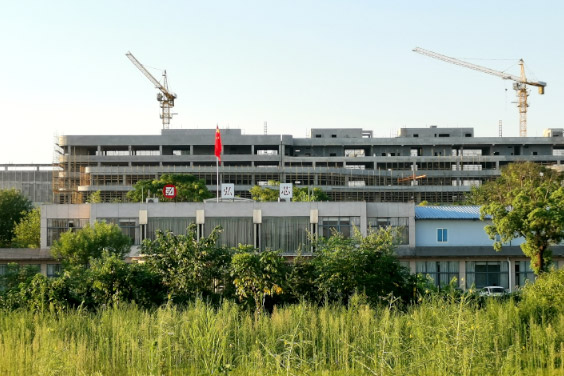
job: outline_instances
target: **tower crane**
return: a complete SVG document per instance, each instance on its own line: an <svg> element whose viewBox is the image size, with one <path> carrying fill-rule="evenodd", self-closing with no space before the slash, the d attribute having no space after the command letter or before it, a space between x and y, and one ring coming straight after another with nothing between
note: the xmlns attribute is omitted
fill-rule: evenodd
<svg viewBox="0 0 564 376"><path fill-rule="evenodd" d="M161 114L160 116L162 120L163 128L168 130L172 116L171 110L174 106L174 101L177 97L176 94L169 91L167 82L166 69L163 73L163 84L162 84L152 76L148 70L135 58L131 52L127 52L126 55L129 59L155 86L155 87L161 91L157 95L157 99L160 103L161 110Z"/></svg>
<svg viewBox="0 0 564 376"><path fill-rule="evenodd" d="M503 79L514 81L513 88L516 92L518 98L518 102L517 106L519 110L520 122L519 133L520 137L527 137L527 98L529 94L527 85L538 87L539 94L544 94L544 89L547 84L541 81L530 81L526 78L523 58L519 60L520 69L520 76L513 75L477 65L443 55L417 47L412 50L413 51L430 57L478 71L500 77Z"/></svg>

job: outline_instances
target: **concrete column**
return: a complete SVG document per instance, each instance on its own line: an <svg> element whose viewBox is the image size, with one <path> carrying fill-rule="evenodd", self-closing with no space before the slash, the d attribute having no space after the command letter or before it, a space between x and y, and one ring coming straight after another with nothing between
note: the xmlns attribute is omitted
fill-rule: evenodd
<svg viewBox="0 0 564 376"><path fill-rule="evenodd" d="M362 206L362 209L360 215L360 229L361 233L364 237L367 236L368 232L368 228L367 211L367 206L365 202Z"/></svg>
<svg viewBox="0 0 564 376"><path fill-rule="evenodd" d="M459 261L459 287L463 290L465 291L466 289L466 278L465 261L463 260L461 261Z"/></svg>
<svg viewBox="0 0 564 376"><path fill-rule="evenodd" d="M514 261L508 258L506 262L508 263L508 277L509 293L513 292L514 286L517 284L515 283L516 279ZM500 261L503 262L505 261Z"/></svg>
<svg viewBox="0 0 564 376"><path fill-rule="evenodd" d="M47 218L48 214L46 205L41 205L40 228L40 248L47 248Z"/></svg>
<svg viewBox="0 0 564 376"><path fill-rule="evenodd" d="M408 218L408 234L409 238L408 243L410 248L415 248L416 246L416 224L414 211L413 210L413 215L410 214ZM381 194L378 194L377 197L378 202L380 202L381 198Z"/></svg>

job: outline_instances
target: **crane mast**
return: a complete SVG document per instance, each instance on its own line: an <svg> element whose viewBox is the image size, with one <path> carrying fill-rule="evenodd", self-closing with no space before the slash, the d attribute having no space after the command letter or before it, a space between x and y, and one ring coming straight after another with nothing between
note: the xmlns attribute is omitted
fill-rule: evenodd
<svg viewBox="0 0 564 376"><path fill-rule="evenodd" d="M171 109L174 107L174 101L177 97L176 93L171 93L168 88L167 78L166 73L166 69L163 73L163 85L135 58L131 52L127 52L126 55L129 59L155 86L155 87L161 91L157 95L157 99L160 103L161 110L161 114L160 116L162 120L163 129L169 129L170 121L172 117Z"/></svg>
<svg viewBox="0 0 564 376"><path fill-rule="evenodd" d="M478 65L467 62L443 55L417 47L413 49L413 51L433 58L464 67L496 76L500 77L503 79L514 81L513 88L516 92L518 100L518 106L520 120L519 129L519 133L520 137L527 137L527 109L528 105L527 100L529 93L527 86L537 86L539 94L544 94L544 89L547 84L541 81L528 81L525 74L524 62L521 58L519 62L520 68L520 76L517 76Z"/></svg>

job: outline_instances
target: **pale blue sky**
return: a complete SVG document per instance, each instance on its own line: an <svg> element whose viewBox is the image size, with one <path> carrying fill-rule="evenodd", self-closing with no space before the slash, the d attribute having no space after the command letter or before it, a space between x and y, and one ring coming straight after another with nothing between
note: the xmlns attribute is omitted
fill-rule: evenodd
<svg viewBox="0 0 564 376"><path fill-rule="evenodd" d="M562 25L564 6L556 1L181 1L4 1L0 7L0 67L3 77L0 87L0 120L6 136L0 140L0 163L51 163L54 134L160 134L161 126L156 90L124 55L129 49L144 65L167 70L170 89L178 94L171 128L243 128L244 133L263 133L263 123L267 120L269 133L283 133L305 138L308 129L324 127L359 127L373 130L376 136L389 137L402 127L443 126L474 127L477 136L498 136L498 120L504 120L504 136L518 136L518 114L511 82L419 55L410 51L417 46L500 70L518 74L517 59L524 58L530 78L548 82L544 97L532 90L529 100L529 136L540 136L546 127L564 127L564 29ZM151 72L160 79L159 69Z"/></svg>

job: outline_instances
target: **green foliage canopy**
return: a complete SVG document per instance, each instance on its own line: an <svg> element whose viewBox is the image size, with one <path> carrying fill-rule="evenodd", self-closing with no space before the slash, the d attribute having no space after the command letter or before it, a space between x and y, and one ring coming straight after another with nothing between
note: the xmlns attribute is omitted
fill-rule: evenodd
<svg viewBox="0 0 564 376"><path fill-rule="evenodd" d="M301 187L293 186L292 202L301 202L328 201L329 199L327 194L319 188ZM268 181L268 186L261 186L255 185L250 190L251 196L253 200L263 202L269 202L278 201L279 195L279 189L273 188L280 185L280 182L276 181Z"/></svg>
<svg viewBox="0 0 564 376"><path fill-rule="evenodd" d="M18 248L40 248L40 208L35 208L27 213L14 228L14 235L12 241L12 246Z"/></svg>
<svg viewBox="0 0 564 376"><path fill-rule="evenodd" d="M138 263L128 264L115 254L111 254L104 250L100 258L92 259L89 269L87 269L88 278L88 282L91 287L91 293L92 303L96 306L112 304L116 304L121 302L134 301L141 306L148 307L161 304L164 300L164 290L156 274L144 263Z"/></svg>
<svg viewBox="0 0 564 376"><path fill-rule="evenodd" d="M159 179L153 180L141 180L134 185L134 190L127 193L127 198L133 202L141 202L144 198L151 197L158 197L160 201L200 202L205 199L213 197L213 194L208 190L204 180L196 178L195 176L188 174L163 174ZM176 186L177 190L177 196L173 199L164 198L163 193L163 187L168 184L172 184Z"/></svg>
<svg viewBox="0 0 564 376"><path fill-rule="evenodd" d="M229 267L231 260L231 251L216 244L221 228L215 228L209 236L197 239L195 225L190 225L187 235L176 235L171 232L164 233L158 230L155 241L147 240L142 244L142 253L146 255L146 263L161 279L163 286L167 289L169 297L177 302L184 302L197 296L214 297L222 288L226 288L229 283Z"/></svg>
<svg viewBox="0 0 564 376"><path fill-rule="evenodd" d="M369 233L365 238L357 230L352 238L345 238L341 233L335 233L329 238L321 238L314 243L316 254L312 262L317 276L315 283L319 291L321 297L326 297L331 301L345 302L355 293L364 293L371 303L380 303L383 297L392 296L407 301L410 297L412 289L409 273L406 268L402 267L394 254L395 245L397 236L392 229L380 229Z"/></svg>
<svg viewBox="0 0 564 376"><path fill-rule="evenodd" d="M87 200L87 203L92 203L90 204L96 203L100 203L102 202L101 191L99 190L97 191L96 191L91 194L90 195Z"/></svg>
<svg viewBox="0 0 564 376"><path fill-rule="evenodd" d="M520 304L522 309L523 316L527 317L530 315L538 319L542 319L543 315L549 318L553 318L554 316L564 314L564 267L556 270L552 270L546 273L540 278L537 279L534 284L527 284L522 292L522 300Z"/></svg>
<svg viewBox="0 0 564 376"><path fill-rule="evenodd" d="M551 259L549 246L561 242L564 238L564 192L561 175L557 172L532 162L510 164L502 170L501 176L494 181L488 182L473 191L471 201L481 205L481 219L490 216L493 224L485 227L487 234L493 239L497 239L494 244L495 250L500 250L503 244L515 238L523 237L525 241L521 246L523 253L531 259L531 268L537 275L546 271Z"/></svg>
<svg viewBox="0 0 564 376"><path fill-rule="evenodd" d="M240 300L246 301L248 305L255 304L255 311L260 314L264 311L265 297L282 294L284 290L282 287L286 277L287 267L286 263L279 252L269 250L260 252L250 246L240 246L238 252L233 256L231 264L231 271L234 284L236 288L236 293Z"/></svg>
<svg viewBox="0 0 564 376"><path fill-rule="evenodd" d="M73 231L68 231L62 234L57 242L56 240L51 248L51 252L53 256L63 261L64 264L75 265L87 265L91 258L99 258L104 250L121 258L122 258L130 251L131 240L128 236L123 234L119 226L102 222L97 222L93 225L87 224L84 228Z"/></svg>
<svg viewBox="0 0 564 376"><path fill-rule="evenodd" d="M0 190L0 248L10 247L14 232L14 227L33 207L32 202L15 189L9 189L7 190Z"/></svg>

